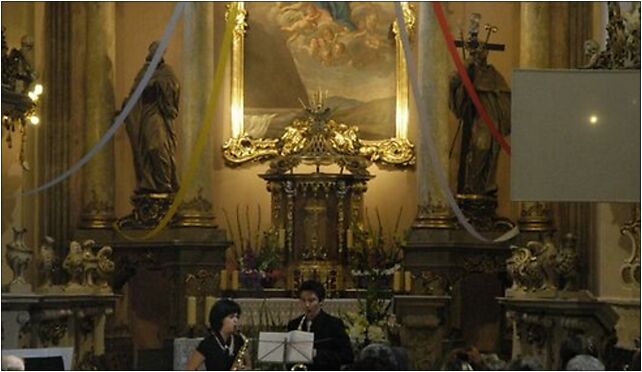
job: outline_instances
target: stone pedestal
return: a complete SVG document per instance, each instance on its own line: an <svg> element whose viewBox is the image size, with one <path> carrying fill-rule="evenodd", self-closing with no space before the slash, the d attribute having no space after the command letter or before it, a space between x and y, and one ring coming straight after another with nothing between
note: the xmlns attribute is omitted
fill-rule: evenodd
<svg viewBox="0 0 642 372"><path fill-rule="evenodd" d="M520 355L531 355L539 357L545 369L564 369L559 352L561 343L572 334L590 337L598 350L600 360L604 360L604 353L602 349L615 334L615 325L617 321L617 315L609 306L593 299L555 298L548 299L536 298L519 298L504 297L497 299L507 312L507 317L513 328L513 336L512 355L514 359Z"/></svg>
<svg viewBox="0 0 642 372"><path fill-rule="evenodd" d="M449 343L454 346L475 345L483 352L496 352L502 333L502 313L494 298L503 295L505 286L506 259L510 256L509 243L497 244L488 244L480 242L462 230L452 230L418 229L411 231L404 247L404 269L412 272L413 280L412 294L434 296L453 296L448 306L451 331L448 335Z"/></svg>
<svg viewBox="0 0 642 372"><path fill-rule="evenodd" d="M3 334L2 345L3 349L61 347L74 347L72 369L93 370L105 368L104 361L105 318L112 313L117 296L113 295L94 295L14 294L2 293L2 324Z"/></svg>
<svg viewBox="0 0 642 372"><path fill-rule="evenodd" d="M186 227L166 229L150 240L126 240L114 231L90 230L77 230L75 240L93 239L100 244L113 246L116 271L112 285L114 291L124 294L116 306L115 320L108 326L108 338L118 339L121 344L125 338L132 339L137 362L129 368L142 369L153 368L172 369L172 352L174 339L188 335L186 308L187 296L197 296L200 305L206 295L218 296L218 274L224 265L225 251L230 243L226 239L224 230L213 228ZM147 231L139 230L128 230L127 235L143 235ZM204 306L198 306L199 318L203 316Z"/></svg>
<svg viewBox="0 0 642 372"><path fill-rule="evenodd" d="M448 305L451 299L449 296L424 296L403 295L394 297L394 312L401 327L401 345L408 350L409 358L412 363L410 370L424 370L439 369L438 362L448 346L443 344L449 331Z"/></svg>

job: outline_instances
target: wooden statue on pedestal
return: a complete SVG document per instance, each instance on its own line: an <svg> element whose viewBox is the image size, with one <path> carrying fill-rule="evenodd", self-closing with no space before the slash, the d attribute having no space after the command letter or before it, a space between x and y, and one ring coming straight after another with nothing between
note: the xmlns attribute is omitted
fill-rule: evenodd
<svg viewBox="0 0 642 372"><path fill-rule="evenodd" d="M500 148L499 144L493 137L490 130L482 119L467 92L460 76L456 71L450 79L449 107L459 120L459 126L456 137L461 132L460 151L457 184L457 196L460 206L471 220L478 230L493 230L498 222L510 225L506 220L496 218L495 213L497 202L496 172ZM466 70L482 105L502 135L508 135L510 131L510 89L505 80L493 65L487 63L488 52L492 50L503 51L505 45L488 43L491 34L497 31L496 27L486 24L487 35L484 42L478 39L480 14L473 14L470 21L468 40L458 40L456 45L462 47Z"/></svg>
<svg viewBox="0 0 642 372"><path fill-rule="evenodd" d="M178 115L180 88L177 78L172 68L161 60L136 104L126 119L126 127L132 150L136 180L136 189L131 199L134 206L132 214L119 220L118 225L125 227L151 227L157 224L172 203L174 195L178 190L179 186L176 168L175 154L177 148L174 122ZM142 78L158 47L158 42L154 42L150 45L146 61L136 77L131 94Z"/></svg>

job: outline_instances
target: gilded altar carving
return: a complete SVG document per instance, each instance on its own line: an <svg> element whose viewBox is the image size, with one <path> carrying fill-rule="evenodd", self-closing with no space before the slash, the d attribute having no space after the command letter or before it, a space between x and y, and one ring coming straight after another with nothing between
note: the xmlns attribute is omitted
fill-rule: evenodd
<svg viewBox="0 0 642 372"><path fill-rule="evenodd" d="M367 169L370 162L359 156L359 143L357 129L328 120L329 109L324 107L321 93L306 109L308 116L305 120L297 120L286 132L280 140L281 149L278 156L271 161L269 170L260 177L268 182L268 189L272 195L272 228L284 230L284 264L288 267L287 278L287 289L293 289L306 279L314 278L323 281L331 294L346 287L347 270L349 253L347 234L350 227L361 223L362 194L366 189L365 184L371 177ZM294 172L295 168L302 164L315 166L315 171L308 174ZM321 172L320 167L336 164L341 170L337 173Z"/></svg>
<svg viewBox="0 0 642 372"><path fill-rule="evenodd" d="M620 273L621 279L626 286L630 287L639 288L641 275L640 270L640 212L639 205L636 205L632 210L632 219L623 225L620 230L620 233L628 238L631 244L631 253L620 269Z"/></svg>
<svg viewBox="0 0 642 372"><path fill-rule="evenodd" d="M607 35L606 47L604 51L599 52L599 44L593 40L589 40L585 42L584 47L585 54L588 58L589 62L581 68L592 69L640 69L641 64L640 53L640 4L635 2L630 12L622 12L618 2L608 2L608 22L606 27Z"/></svg>
<svg viewBox="0 0 642 372"><path fill-rule="evenodd" d="M541 315L536 315L524 313L519 314L511 312L508 312L507 317L515 322L515 326L518 338L538 349L542 349L551 337L551 333L555 323L553 319L549 317Z"/></svg>
<svg viewBox="0 0 642 372"><path fill-rule="evenodd" d="M68 329L69 317L73 316L72 310L68 309L62 309L58 310L44 310L37 314L37 319L34 319L34 323L38 323L38 335L41 343L46 347L50 345L57 346L67 333Z"/></svg>
<svg viewBox="0 0 642 372"><path fill-rule="evenodd" d="M579 265L576 250L576 238L571 234L567 234L563 239L559 249L549 236L542 241L530 241L524 247L512 246L513 251L512 255L507 261L507 271L513 282L512 289L524 292L553 291L571 291L576 289L576 282L579 271Z"/></svg>
<svg viewBox="0 0 642 372"><path fill-rule="evenodd" d="M415 165L415 158L414 145L406 138L393 138L377 141L363 141L358 139L358 127L339 123L329 119L326 125L332 132L332 136L328 138L328 142L337 153L354 156L360 156L372 162L380 162L388 165L404 167ZM255 139L245 134L238 137L228 139L223 146L223 154L228 165L240 165L248 162L265 160L277 157L300 153L306 145L305 140L306 132L309 128L308 120L296 119L290 126L286 127L283 135L278 139Z"/></svg>
<svg viewBox="0 0 642 372"><path fill-rule="evenodd" d="M67 273L69 277L69 281L65 287L65 291L72 292L79 292L84 293L89 292L112 293L110 281L115 271L115 264L111 258L113 251L110 246L105 246L101 247L94 253L97 244L92 240L86 240L81 244L75 241L70 241L69 252L63 262L63 268Z"/></svg>

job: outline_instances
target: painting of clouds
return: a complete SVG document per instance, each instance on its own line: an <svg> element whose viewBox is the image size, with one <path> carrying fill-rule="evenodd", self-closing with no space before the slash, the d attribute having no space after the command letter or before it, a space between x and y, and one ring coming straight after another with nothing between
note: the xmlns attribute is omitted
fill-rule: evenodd
<svg viewBox="0 0 642 372"><path fill-rule="evenodd" d="M245 4L248 14L248 29L245 37L244 120L245 130L254 137L279 137L285 126L295 118L303 115L301 101L307 102L310 95L319 90L327 93L327 104L332 110L332 119L344 123L358 126L363 139L377 140L395 136L395 104L396 100L395 53L394 39L391 35L391 26L394 19L393 3L355 2L272 2L266 3L250 2Z"/></svg>

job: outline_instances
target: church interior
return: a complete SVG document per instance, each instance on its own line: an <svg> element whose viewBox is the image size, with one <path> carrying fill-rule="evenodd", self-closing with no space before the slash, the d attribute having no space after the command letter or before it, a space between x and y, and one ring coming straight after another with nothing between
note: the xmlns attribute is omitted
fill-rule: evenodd
<svg viewBox="0 0 642 372"><path fill-rule="evenodd" d="M323 312L343 321L351 363L340 363L343 369L431 370L582 369L640 370L640 2L2 2L2 369L183 370L201 349L203 337L222 337L212 317L215 305L228 298L240 308L230 345L217 344L235 360L232 369L333 369L316 363L322 349L314 340L308 360L290 367L287 336L278 362L262 352L271 333L292 331L287 324L303 314L298 332L308 315L303 294L308 282L321 283L324 293L312 291ZM395 355L385 363L367 354L375 345ZM237 332L243 333L241 349L233 349Z"/></svg>

